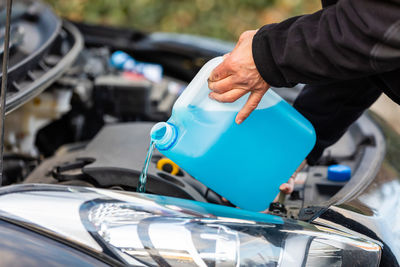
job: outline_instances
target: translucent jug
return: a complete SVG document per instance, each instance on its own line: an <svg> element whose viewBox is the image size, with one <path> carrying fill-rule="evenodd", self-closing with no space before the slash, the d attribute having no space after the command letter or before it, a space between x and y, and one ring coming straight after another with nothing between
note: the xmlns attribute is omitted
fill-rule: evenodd
<svg viewBox="0 0 400 267"><path fill-rule="evenodd" d="M151 137L159 151L195 178L240 208L256 211L264 211L279 192L279 186L288 180L314 146L316 137L311 123L272 90L268 90L257 108L242 124L238 125L234 121L237 114L248 98L248 94L233 103L220 103L207 97L210 91L207 80L213 69L222 62L222 58L218 57L211 60L203 67L174 104L172 115L168 121L158 123L151 129Z"/></svg>

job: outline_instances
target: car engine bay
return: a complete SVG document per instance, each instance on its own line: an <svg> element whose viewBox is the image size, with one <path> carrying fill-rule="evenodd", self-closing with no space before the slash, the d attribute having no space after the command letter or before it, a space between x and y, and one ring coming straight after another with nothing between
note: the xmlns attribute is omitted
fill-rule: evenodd
<svg viewBox="0 0 400 267"><path fill-rule="evenodd" d="M163 33L146 34L132 30L68 22L64 21L57 31L54 42L35 56L35 60L24 66L24 70L15 74L7 95L7 114L5 123L4 164L3 185L23 183L39 183L73 185L128 191L135 191L148 146L150 129L154 123L168 120L174 102L205 61L230 51L231 44L205 38ZM327 149L317 165L304 168L297 176L294 192L285 199L285 207L270 212L281 216L307 220L313 213L312 207L327 205L338 192L345 187L346 183L327 180L327 167L334 164L344 164L351 167L353 177L361 177L366 174L371 175L366 158L378 145L377 136L370 128L371 120L366 116L362 116L337 143ZM149 169L147 193L182 198L231 206L229 202L202 184L174 163L165 158L157 151L153 156ZM141 61L161 64L164 69L164 76L161 82L155 83L141 77L115 69L109 63L110 55L117 50L122 50ZM37 17L50 16L42 13L33 19L35 11L29 3L30 14L15 19L23 21L15 27L15 32L23 32L30 24L40 21ZM301 87L292 88L278 88L274 90L289 102L293 102ZM12 58L19 59L24 55L17 55L18 45L16 40ZM49 77L45 76L56 68L64 69ZM36 27L40 30L46 22L40 22ZM62 60L70 62L61 66Z"/></svg>

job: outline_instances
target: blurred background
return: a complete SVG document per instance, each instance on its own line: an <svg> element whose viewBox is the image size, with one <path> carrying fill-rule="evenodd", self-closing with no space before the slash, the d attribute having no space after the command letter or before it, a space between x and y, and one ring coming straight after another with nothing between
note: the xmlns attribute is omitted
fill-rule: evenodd
<svg viewBox="0 0 400 267"><path fill-rule="evenodd" d="M281 21L290 16L314 12L320 8L320 0L204 0L170 0L166 1L154 0L57 0L46 0L55 9L58 14L71 20L122 26L136 28L146 32L163 31L195 34L209 36L232 41L236 40L243 31L251 29L256 29L263 25Z"/></svg>
<svg viewBox="0 0 400 267"><path fill-rule="evenodd" d="M114 0L44 0L49 3L60 16L76 21L80 21L88 23L120 26L138 29L145 32L160 31L186 33L208 36L235 42L243 31L258 28L266 24L279 22L289 17L314 12L321 8L320 0L205 0ZM371 109L387 120L400 134L400 107L383 95L373 106Z"/></svg>

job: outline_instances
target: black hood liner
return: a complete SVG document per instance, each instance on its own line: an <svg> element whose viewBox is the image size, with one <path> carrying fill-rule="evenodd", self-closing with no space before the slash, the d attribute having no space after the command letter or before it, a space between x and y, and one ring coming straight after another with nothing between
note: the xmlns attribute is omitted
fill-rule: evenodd
<svg viewBox="0 0 400 267"><path fill-rule="evenodd" d="M12 14L11 34L10 43L10 52L8 76L9 86L14 81L27 74L31 69L35 67L38 63L49 50L54 43L61 29L61 20L46 6L39 2L27 1L15 1L13 5ZM4 43L5 13L3 9L0 13L0 62L2 64L2 55ZM3 75L0 71L0 77Z"/></svg>
<svg viewBox="0 0 400 267"><path fill-rule="evenodd" d="M78 29L69 23L61 20L58 16L55 15L49 7L39 1L29 0L14 0L12 8L10 45L8 79L6 97L6 115L33 98L47 88L68 69L78 56L83 47L83 39L81 34ZM0 10L0 65L2 62L3 49L4 45L5 10ZM0 71L0 80L3 74Z"/></svg>

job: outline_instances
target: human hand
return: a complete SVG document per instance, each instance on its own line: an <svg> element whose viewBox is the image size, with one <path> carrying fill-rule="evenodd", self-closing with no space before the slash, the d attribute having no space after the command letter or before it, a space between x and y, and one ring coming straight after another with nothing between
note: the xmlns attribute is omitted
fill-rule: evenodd
<svg viewBox="0 0 400 267"><path fill-rule="evenodd" d="M289 179L287 183L283 183L279 188L281 193L285 194L287 195L292 193L294 189L295 179L298 173L304 168L306 164L306 160L304 160L292 175ZM275 200L274 202L276 202Z"/></svg>
<svg viewBox="0 0 400 267"><path fill-rule="evenodd" d="M298 173L304 168L308 161L304 160L292 175L289 179L287 183L281 184L279 188L280 189L280 193L276 196L273 202L275 203L278 202L282 204L284 204L284 201L287 195L292 193L294 189L295 180L297 176ZM263 211L261 212L263 213L270 213L270 212L269 208Z"/></svg>
<svg viewBox="0 0 400 267"><path fill-rule="evenodd" d="M252 44L253 36L256 34L257 30L243 32L233 51L231 53L224 55L224 61L213 70L208 80L209 87L212 91L209 95L210 98L220 102L228 102L230 103L235 101L247 93L251 92L249 97L246 103L237 115L235 120L237 124L242 123L258 105L264 95L270 87L263 79L256 68L253 58L252 51Z"/></svg>

